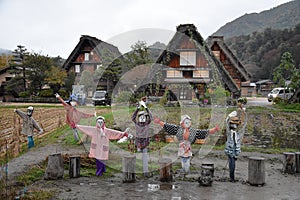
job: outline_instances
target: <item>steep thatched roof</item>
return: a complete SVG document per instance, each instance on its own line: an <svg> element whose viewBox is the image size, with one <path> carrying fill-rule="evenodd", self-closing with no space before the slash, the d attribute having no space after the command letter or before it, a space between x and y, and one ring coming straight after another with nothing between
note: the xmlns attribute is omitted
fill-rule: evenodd
<svg viewBox="0 0 300 200"><path fill-rule="evenodd" d="M63 69L69 70L70 64L75 61L75 60L82 49L84 44L87 43L93 48L100 57L104 56L103 55L104 50L108 50L109 51L113 54L114 58L117 58L121 56L121 54L117 47L114 46L110 44L100 40L95 37L93 37L86 35L82 35L79 42L78 43L67 59L64 63L63 65Z"/></svg>
<svg viewBox="0 0 300 200"><path fill-rule="evenodd" d="M239 60L233 53L230 49L225 43L223 37L224 36L210 36L208 39L208 43L209 47L212 47L212 45L217 44L227 57L234 66L240 73L243 77L244 80L247 81L249 80L251 76L249 72L247 71L243 65Z"/></svg>
<svg viewBox="0 0 300 200"><path fill-rule="evenodd" d="M240 93L240 91L234 80L231 77L224 67L222 63L216 58L200 34L194 24L182 24L178 26L177 27L177 31L171 40L168 44L166 50L164 50L157 60L156 63L160 63L160 64L168 66L172 58L173 57L179 55L180 45L183 40L187 38L188 38L193 41L196 46L196 50L203 54L208 62L211 68L217 70L221 76L222 80L222 82L226 84L226 85L230 91L236 94Z"/></svg>

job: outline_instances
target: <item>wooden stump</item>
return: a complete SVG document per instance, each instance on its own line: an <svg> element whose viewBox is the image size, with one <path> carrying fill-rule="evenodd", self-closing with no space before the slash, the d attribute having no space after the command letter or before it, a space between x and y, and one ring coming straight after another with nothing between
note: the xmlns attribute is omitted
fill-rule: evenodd
<svg viewBox="0 0 300 200"><path fill-rule="evenodd" d="M48 156L48 162L46 170L44 177L44 179L49 180L53 180L63 178L64 171L64 167L63 158L61 154L60 153L58 154L53 154Z"/></svg>
<svg viewBox="0 0 300 200"><path fill-rule="evenodd" d="M295 155L295 163L296 161L295 165L296 169L296 173L300 173L300 152L296 152Z"/></svg>
<svg viewBox="0 0 300 200"><path fill-rule="evenodd" d="M135 182L135 174L136 176L135 169L136 157L131 155L127 156L124 156L122 160L122 166L123 178L124 178L123 182L126 183L130 183Z"/></svg>
<svg viewBox="0 0 300 200"><path fill-rule="evenodd" d="M263 185L265 184L265 167L264 160L266 159L259 157L249 157L248 168L248 183L251 185L256 185L254 186Z"/></svg>
<svg viewBox="0 0 300 200"><path fill-rule="evenodd" d="M295 163L295 153L285 152L283 154L283 171L284 173L293 174L295 173L295 168L296 170Z"/></svg>
<svg viewBox="0 0 300 200"><path fill-rule="evenodd" d="M172 173L172 160L167 158L163 158L158 161L160 167L159 172L160 170L160 176L159 180L162 182L171 182L173 180Z"/></svg>
<svg viewBox="0 0 300 200"><path fill-rule="evenodd" d="M73 156L69 158L69 177L72 178L80 177L80 156Z"/></svg>
<svg viewBox="0 0 300 200"><path fill-rule="evenodd" d="M199 184L202 186L212 186L213 178L214 169L213 166L209 165L202 165L201 168L201 174L199 178L198 179Z"/></svg>

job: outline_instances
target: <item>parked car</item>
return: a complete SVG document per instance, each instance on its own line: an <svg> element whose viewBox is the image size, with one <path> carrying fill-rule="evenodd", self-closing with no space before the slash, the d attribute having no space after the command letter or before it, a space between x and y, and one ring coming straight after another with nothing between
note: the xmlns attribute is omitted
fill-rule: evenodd
<svg viewBox="0 0 300 200"><path fill-rule="evenodd" d="M101 105L110 105L111 103L109 96L107 92L108 91L95 91L95 92L92 98L92 102L94 106Z"/></svg>
<svg viewBox="0 0 300 200"><path fill-rule="evenodd" d="M290 97L294 94L294 90L289 88L290 89L286 88L274 88L268 95L268 100L269 102L274 101L275 98L287 99L292 98Z"/></svg>

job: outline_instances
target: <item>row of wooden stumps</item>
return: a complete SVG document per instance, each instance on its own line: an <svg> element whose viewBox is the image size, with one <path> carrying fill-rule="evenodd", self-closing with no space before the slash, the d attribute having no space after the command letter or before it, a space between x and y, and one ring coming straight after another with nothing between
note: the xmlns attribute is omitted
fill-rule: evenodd
<svg viewBox="0 0 300 200"><path fill-rule="evenodd" d="M265 159L261 157L249 157L248 166L248 183L252 185L265 185ZM48 156L48 163L45 174L44 179L57 179L62 178L64 173L64 169L63 158L61 154L53 154ZM123 157L122 162L123 182L129 183L136 181L136 168L135 170L136 162L136 157L133 155L128 155ZM283 172L289 174L300 173L300 152L292 153L285 152L283 155ZM170 182L173 180L172 171L172 160L168 158L163 158L158 161L160 167L159 170L159 180L162 182ZM211 186L213 181L214 173L214 165L211 163L202 163L201 170L201 174L198 180L200 185L207 186ZM69 164L69 178L75 178L80 176L80 156L71 156Z"/></svg>
<svg viewBox="0 0 300 200"><path fill-rule="evenodd" d="M45 174L43 179L49 180L53 180L63 178L64 170L64 160L61 154L57 153L58 154L53 154L48 156L48 161ZM129 156L124 156L122 160L122 169L124 181L122 181L128 183L132 182L135 182L136 175L135 170L136 161L136 157L131 155L127 155ZM169 182L173 180L172 175L172 160L170 159L164 158L159 161L160 169L160 181L165 182ZM71 178L75 178L80 176L80 156L71 156L69 159L69 177Z"/></svg>

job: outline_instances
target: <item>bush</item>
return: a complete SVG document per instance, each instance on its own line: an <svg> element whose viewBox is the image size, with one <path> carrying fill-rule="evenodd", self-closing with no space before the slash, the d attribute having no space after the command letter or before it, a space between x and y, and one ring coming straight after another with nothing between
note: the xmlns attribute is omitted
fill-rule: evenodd
<svg viewBox="0 0 300 200"><path fill-rule="evenodd" d="M132 93L125 91L123 92L121 92L116 98L116 102L119 103L126 103L131 101L132 99Z"/></svg>
<svg viewBox="0 0 300 200"><path fill-rule="evenodd" d="M45 89L40 91L39 96L42 97L53 97L54 95L53 91L50 87L50 89Z"/></svg>
<svg viewBox="0 0 300 200"><path fill-rule="evenodd" d="M29 97L30 96L30 92L28 91L23 91L25 92L20 92L19 95L19 97L26 98L24 97Z"/></svg>
<svg viewBox="0 0 300 200"><path fill-rule="evenodd" d="M69 98L69 93L65 90L67 89L61 88L58 92L62 98Z"/></svg>
<svg viewBox="0 0 300 200"><path fill-rule="evenodd" d="M159 101L159 104L163 106L167 103L168 99L167 101L168 91L169 90L165 91L164 95L163 96Z"/></svg>

